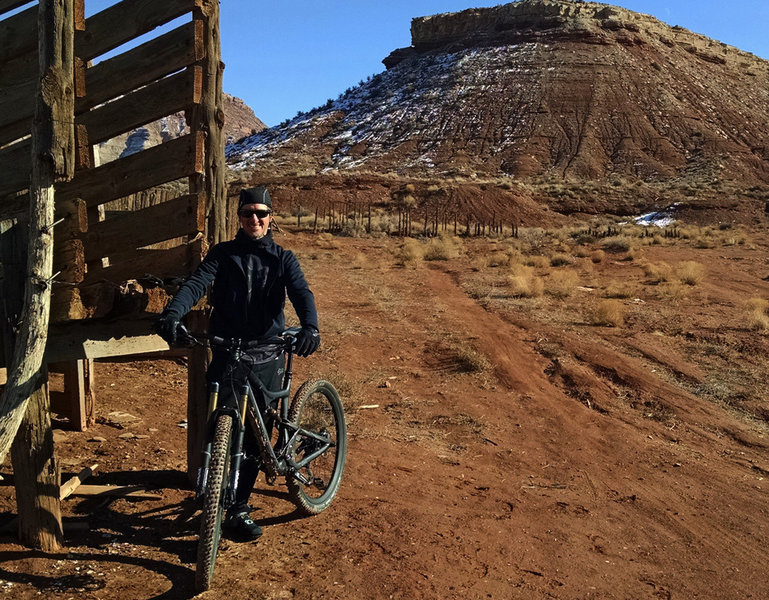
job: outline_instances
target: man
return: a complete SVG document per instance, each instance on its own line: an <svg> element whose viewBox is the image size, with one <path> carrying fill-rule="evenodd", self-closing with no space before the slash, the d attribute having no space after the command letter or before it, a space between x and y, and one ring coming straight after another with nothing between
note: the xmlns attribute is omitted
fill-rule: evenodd
<svg viewBox="0 0 769 600"><path fill-rule="evenodd" d="M284 307L287 294L301 323L301 331L297 334L295 351L300 356L307 356L316 351L320 344L317 313L313 295L309 288L295 255L274 242L270 226L272 219L272 203L268 190L263 186L241 190L239 200L238 213L240 228L234 240L215 245L165 309L156 323L156 330L171 346L177 342L177 330L181 319L203 296L212 283L210 302L213 309L210 321L210 333L223 338L236 338L246 340L262 339L282 334L285 328ZM247 428L244 443L245 456L240 468L239 482L234 504L228 511L222 527L239 537L253 540L261 535L261 529L250 517L247 503L259 470L259 453L253 434ZM237 376L257 377L270 389L281 389L285 355L279 354L251 356L248 372ZM222 382L225 375L226 352L215 351L207 373L207 382ZM234 393L235 386L227 385L220 388L220 401L226 401L225 395ZM266 407L260 397L263 412Z"/></svg>

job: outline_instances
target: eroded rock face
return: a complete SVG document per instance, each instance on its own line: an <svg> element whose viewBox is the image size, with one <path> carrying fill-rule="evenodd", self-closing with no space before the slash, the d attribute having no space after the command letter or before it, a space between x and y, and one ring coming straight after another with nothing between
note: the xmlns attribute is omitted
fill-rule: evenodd
<svg viewBox="0 0 769 600"><path fill-rule="evenodd" d="M129 155L172 139L189 132L183 111L118 136L99 145L96 152L100 165L120 157ZM232 142L265 129L265 124L255 116L252 109L242 99L223 93L223 107L225 115L224 135L228 143Z"/></svg>
<svg viewBox="0 0 769 600"><path fill-rule="evenodd" d="M412 47L397 50L384 60L388 69L322 107L229 147L230 163L240 169L266 159L274 172L293 174L358 170L405 173L416 176L502 176L603 180L616 176L651 182L685 177L706 185L723 180L769 184L769 62L679 27L670 27L652 17L604 4L561 0L524 0L503 6L418 18L412 22Z"/></svg>

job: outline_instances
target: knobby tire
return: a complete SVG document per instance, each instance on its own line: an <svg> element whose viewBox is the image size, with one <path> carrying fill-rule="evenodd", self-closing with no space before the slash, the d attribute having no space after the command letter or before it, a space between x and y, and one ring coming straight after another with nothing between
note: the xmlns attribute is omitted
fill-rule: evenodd
<svg viewBox="0 0 769 600"><path fill-rule="evenodd" d="M208 590L211 586L221 533L221 526L223 507L223 495L228 479L230 452L230 440L233 422L230 415L220 415L216 423L207 483L204 493L203 508L198 546L196 577L196 587L198 592Z"/></svg>
<svg viewBox="0 0 769 600"><path fill-rule="evenodd" d="M328 507L337 493L341 480L346 457L346 426L342 404L336 390L329 382L322 380L313 380L303 384L294 397L289 412L289 419L299 427L316 432L326 432L335 444L299 472L317 482L306 485L292 475L288 475L286 481L290 497L301 513L308 516L318 514ZM300 434L291 446L291 456L296 462L313 451L315 442Z"/></svg>

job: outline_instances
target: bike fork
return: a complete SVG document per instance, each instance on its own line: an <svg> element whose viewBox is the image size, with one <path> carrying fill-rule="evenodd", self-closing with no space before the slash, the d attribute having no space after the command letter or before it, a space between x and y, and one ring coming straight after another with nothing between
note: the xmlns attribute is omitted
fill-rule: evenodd
<svg viewBox="0 0 769 600"><path fill-rule="evenodd" d="M240 424L232 450L230 472L230 480L227 492L232 496L225 499L227 504L231 504L234 500L236 491L238 486L240 467L243 456L243 442L245 430L246 409L248 397L248 386L244 385L241 391L241 399L239 408Z"/></svg>
<svg viewBox="0 0 769 600"><path fill-rule="evenodd" d="M197 475L196 492L196 497L201 497L204 493L207 482L211 457L212 439L212 430L215 425L211 420L218 404L219 384L215 382L211 384L209 396L209 403L207 415L207 431L208 429L207 441L201 453L201 465L198 469Z"/></svg>

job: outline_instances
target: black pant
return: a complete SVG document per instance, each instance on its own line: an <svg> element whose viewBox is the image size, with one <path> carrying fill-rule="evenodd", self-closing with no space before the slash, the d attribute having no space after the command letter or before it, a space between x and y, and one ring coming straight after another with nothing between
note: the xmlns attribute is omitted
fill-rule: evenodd
<svg viewBox="0 0 769 600"><path fill-rule="evenodd" d="M247 378L256 398L259 409L262 414L269 435L273 427L273 420L266 415L267 403L256 382L259 379L269 391L275 391L282 388L285 365L285 355L281 352L276 356L266 361L250 363L245 359L234 369L227 364L228 358L227 353L215 352L206 374L207 383L219 382L219 406L237 406L240 396L240 390ZM246 426L243 445L244 456L239 469L239 480L233 508L237 510L244 509L249 498L260 469L261 461L258 445L251 428ZM258 360L262 360L264 356L259 356Z"/></svg>

